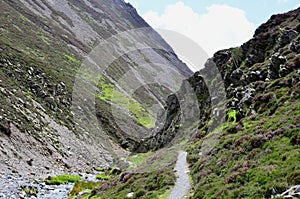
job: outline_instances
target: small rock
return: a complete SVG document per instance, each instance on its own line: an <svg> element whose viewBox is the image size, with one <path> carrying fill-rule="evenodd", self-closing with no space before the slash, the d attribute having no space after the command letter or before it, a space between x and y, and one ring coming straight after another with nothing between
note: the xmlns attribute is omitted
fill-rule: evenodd
<svg viewBox="0 0 300 199"><path fill-rule="evenodd" d="M20 98L18 98L18 101L22 104L24 104L24 101Z"/></svg>
<svg viewBox="0 0 300 199"><path fill-rule="evenodd" d="M134 196L134 192L129 193L127 194L127 198L132 198Z"/></svg>
<svg viewBox="0 0 300 199"><path fill-rule="evenodd" d="M29 166L32 166L33 159L30 159L26 161Z"/></svg>
<svg viewBox="0 0 300 199"><path fill-rule="evenodd" d="M20 199L24 199L25 198L25 194L24 193L20 193L19 195Z"/></svg>

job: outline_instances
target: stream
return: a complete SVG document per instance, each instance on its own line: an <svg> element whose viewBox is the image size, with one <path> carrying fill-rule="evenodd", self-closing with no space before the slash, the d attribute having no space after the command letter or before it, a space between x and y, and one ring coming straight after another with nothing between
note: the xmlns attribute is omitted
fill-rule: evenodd
<svg viewBox="0 0 300 199"><path fill-rule="evenodd" d="M186 160L187 156L187 152L181 151L178 156L178 158L175 167L177 179L174 187L169 197L169 199L180 199L184 198L184 197L189 189L190 189L190 182L188 172L189 172L187 162Z"/></svg>
<svg viewBox="0 0 300 199"><path fill-rule="evenodd" d="M43 181L31 179L26 179L21 177L15 177L12 175L6 175L0 174L0 199L7 199L5 198L14 199L20 199L18 198L25 199L60 199L67 198L69 193L75 184L72 183L65 184L59 185L46 185ZM187 157L187 152L181 151L178 156L176 164L174 169L177 177L175 185L169 197L171 199L183 199L190 187L190 184L188 172L188 167L186 159ZM33 196L29 197L26 194L22 189L22 187L30 188L31 187L38 189L38 193L37 197ZM96 181L95 175L91 174L81 174L82 178L86 181Z"/></svg>
<svg viewBox="0 0 300 199"><path fill-rule="evenodd" d="M68 198L68 195L72 189L74 185L74 183L70 183L59 185L46 185L43 181L30 179L26 179L21 177L15 177L11 175L0 175L0 199L36 199L63 199ZM36 196L27 196L25 192L22 189L22 187L30 188L31 187L38 189L38 193L36 198ZM81 174L82 178L85 181L97 181L97 180L93 174Z"/></svg>
<svg viewBox="0 0 300 199"><path fill-rule="evenodd" d="M69 193L73 187L74 184L70 183L61 185L46 185L44 182L36 180L30 180L22 178L23 177L17 178L9 175L7 176L0 176L0 198L7 199L37 199L35 198L42 199L60 199L67 198ZM22 187L30 188L34 188L38 189L38 193L37 197L33 196L27 196L25 192L22 189Z"/></svg>

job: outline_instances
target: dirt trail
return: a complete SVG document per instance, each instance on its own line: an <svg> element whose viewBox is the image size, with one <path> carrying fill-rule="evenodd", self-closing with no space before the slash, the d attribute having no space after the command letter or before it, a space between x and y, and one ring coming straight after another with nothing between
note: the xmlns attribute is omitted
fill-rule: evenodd
<svg viewBox="0 0 300 199"><path fill-rule="evenodd" d="M187 152L183 151L181 151L178 156L178 158L175 167L177 178L175 186L172 191L170 195L169 199L180 199L184 198L185 194L186 194L190 187L190 184L188 172L188 165L186 160L187 156Z"/></svg>

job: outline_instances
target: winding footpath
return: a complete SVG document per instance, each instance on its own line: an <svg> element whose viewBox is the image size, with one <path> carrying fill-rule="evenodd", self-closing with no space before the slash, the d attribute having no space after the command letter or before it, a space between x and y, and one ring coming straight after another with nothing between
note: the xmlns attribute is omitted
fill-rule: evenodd
<svg viewBox="0 0 300 199"><path fill-rule="evenodd" d="M187 192L190 188L190 182L188 173L189 171L188 172L187 156L187 152L181 151L178 156L178 158L175 167L177 178L175 185L169 197L169 199L183 199Z"/></svg>

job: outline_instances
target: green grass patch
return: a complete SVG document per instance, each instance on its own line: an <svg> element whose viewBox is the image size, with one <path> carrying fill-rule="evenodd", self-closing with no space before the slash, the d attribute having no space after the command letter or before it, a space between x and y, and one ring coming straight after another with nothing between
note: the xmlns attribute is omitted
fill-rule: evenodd
<svg viewBox="0 0 300 199"><path fill-rule="evenodd" d="M169 189L165 191L166 192L158 196L158 199L168 199L170 195L172 190L170 189Z"/></svg>
<svg viewBox="0 0 300 199"><path fill-rule="evenodd" d="M94 169L96 170L94 171L102 172L106 170L103 168L98 167Z"/></svg>
<svg viewBox="0 0 300 199"><path fill-rule="evenodd" d="M100 89L102 93L100 94L95 95L102 100L107 100L112 102L122 107L127 109L130 112L137 118L137 122L142 125L148 128L154 128L155 126L155 119L141 104L136 101L133 100L118 90L117 90L113 84L108 83L107 84L103 78L99 78L100 80L99 84L98 84Z"/></svg>
<svg viewBox="0 0 300 199"><path fill-rule="evenodd" d="M232 110L227 113L228 118L227 121L233 123L231 124L235 124L237 120L236 115L237 115L237 111L236 110Z"/></svg>
<svg viewBox="0 0 300 199"><path fill-rule="evenodd" d="M101 180L110 180L111 178L111 176L109 175L104 174L106 173L103 173L96 175L96 179Z"/></svg>
<svg viewBox="0 0 300 199"><path fill-rule="evenodd" d="M68 61L76 63L80 63L81 61L75 58L74 55L72 55L64 54L64 56Z"/></svg>
<svg viewBox="0 0 300 199"><path fill-rule="evenodd" d="M78 195L80 192L85 191L88 193L87 195L94 189L98 188L101 183L102 182L76 182L74 186L70 193L68 198L70 199Z"/></svg>
<svg viewBox="0 0 300 199"><path fill-rule="evenodd" d="M131 156L128 156L126 160L132 163L134 165L129 166L128 170L129 169L133 169L141 165L146 162L146 161L153 153L154 152L150 152L146 153L142 153Z"/></svg>
<svg viewBox="0 0 300 199"><path fill-rule="evenodd" d="M69 183L74 183L78 182L82 180L80 176L76 175L62 174L64 175L53 176L49 176L45 181L46 184L49 185L57 185Z"/></svg>

